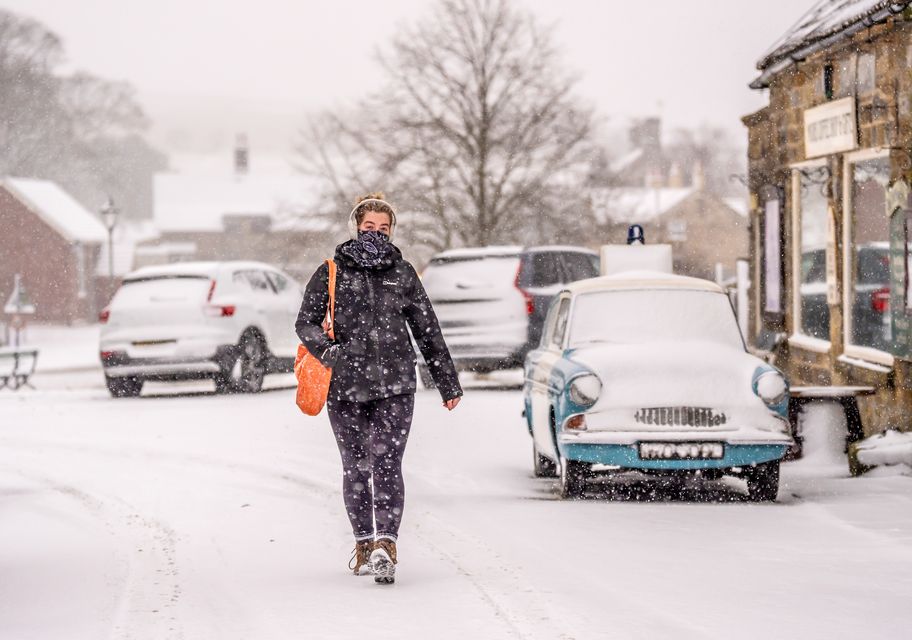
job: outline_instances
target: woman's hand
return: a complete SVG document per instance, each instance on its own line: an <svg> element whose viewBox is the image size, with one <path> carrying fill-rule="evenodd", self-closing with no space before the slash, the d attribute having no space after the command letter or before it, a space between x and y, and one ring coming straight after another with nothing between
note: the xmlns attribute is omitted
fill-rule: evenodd
<svg viewBox="0 0 912 640"><path fill-rule="evenodd" d="M461 398L457 396L446 401L442 404L451 412L459 403Z"/></svg>

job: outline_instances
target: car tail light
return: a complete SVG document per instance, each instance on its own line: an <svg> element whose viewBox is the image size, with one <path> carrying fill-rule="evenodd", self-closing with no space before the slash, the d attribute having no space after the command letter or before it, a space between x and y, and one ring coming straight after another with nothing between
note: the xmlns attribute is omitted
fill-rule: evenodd
<svg viewBox="0 0 912 640"><path fill-rule="evenodd" d="M889 311L890 297L890 289L886 287L871 292L871 306L873 310L878 313L885 313Z"/></svg>
<svg viewBox="0 0 912 640"><path fill-rule="evenodd" d="M522 262L520 260L520 265L518 266L514 282L515 288L520 292L524 299L525 303L526 312L528 316L534 315L535 307L535 302L533 296L520 287L520 278L522 266Z"/></svg>
<svg viewBox="0 0 912 640"><path fill-rule="evenodd" d="M207 315L214 317L229 317L233 316L236 310L236 305L208 305L206 308Z"/></svg>
<svg viewBox="0 0 912 640"><path fill-rule="evenodd" d="M110 308L104 308L99 314L98 318L99 322L103 324L108 322L110 315Z"/></svg>
<svg viewBox="0 0 912 640"><path fill-rule="evenodd" d="M216 286L216 280L213 279L210 284L206 300L207 303L211 301L213 297Z"/></svg>

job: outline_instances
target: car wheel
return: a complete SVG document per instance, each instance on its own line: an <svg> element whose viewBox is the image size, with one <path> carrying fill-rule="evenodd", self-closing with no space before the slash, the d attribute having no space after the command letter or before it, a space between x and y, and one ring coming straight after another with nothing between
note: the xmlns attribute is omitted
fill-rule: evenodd
<svg viewBox="0 0 912 640"><path fill-rule="evenodd" d="M755 502L772 502L776 500L779 486L780 466L780 460L775 460L770 462L759 464L747 470L746 478L749 500Z"/></svg>
<svg viewBox="0 0 912 640"><path fill-rule="evenodd" d="M541 478L553 478L558 476L556 464L551 460L538 452L537 448L533 441L533 467L534 477Z"/></svg>
<svg viewBox="0 0 912 640"><path fill-rule="evenodd" d="M562 457L561 459L560 482L560 497L564 499L582 498L585 488L585 482L589 474L589 465L575 460L568 460Z"/></svg>
<svg viewBox="0 0 912 640"><path fill-rule="evenodd" d="M227 367L215 377L215 385L217 393L256 393L261 391L265 376L268 351L264 340L257 334L251 331L244 334L236 348L234 356Z"/></svg>
<svg viewBox="0 0 912 640"><path fill-rule="evenodd" d="M425 365L418 364L417 367L419 376L422 384L425 389L436 389L436 385L430 373L429 368Z"/></svg>
<svg viewBox="0 0 912 640"><path fill-rule="evenodd" d="M111 396L117 398L132 397L136 397L140 395L144 381L134 376L112 377L106 376L106 381L107 387Z"/></svg>

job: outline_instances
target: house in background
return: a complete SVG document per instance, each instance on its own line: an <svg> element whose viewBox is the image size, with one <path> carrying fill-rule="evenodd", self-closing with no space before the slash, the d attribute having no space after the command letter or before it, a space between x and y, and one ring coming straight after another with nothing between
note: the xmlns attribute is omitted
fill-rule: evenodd
<svg viewBox="0 0 912 640"><path fill-rule="evenodd" d="M92 321L96 318L109 282L97 278L102 248L108 242L108 232L100 220L55 183L43 180L7 177L0 180L0 298L10 295L16 274L20 274L31 301L36 306L35 321L62 323Z"/></svg>
<svg viewBox="0 0 912 640"><path fill-rule="evenodd" d="M718 263L722 265L724 278L733 276L736 261L748 254L747 216L726 200L697 187L666 188L625 187L593 190L591 194L593 213L599 229L599 235L617 242L623 241L631 224L644 225L647 243L666 243L672 245L675 273L709 279L716 279Z"/></svg>
<svg viewBox="0 0 912 640"><path fill-rule="evenodd" d="M153 223L157 236L136 245L134 267L190 260L258 260L273 264L300 279L308 277L320 262L333 251L339 227L327 218L312 213L317 187L301 175L262 175L249 172L246 148L239 145L234 154L234 171L219 175L199 175L172 173L157 174L154 179L154 212Z"/></svg>

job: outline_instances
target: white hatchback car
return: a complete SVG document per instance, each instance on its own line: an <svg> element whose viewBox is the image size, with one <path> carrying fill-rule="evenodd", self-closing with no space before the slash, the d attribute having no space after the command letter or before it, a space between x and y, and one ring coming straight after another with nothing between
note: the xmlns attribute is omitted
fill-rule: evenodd
<svg viewBox="0 0 912 640"><path fill-rule="evenodd" d="M293 278L272 266L260 262L232 261L228 262L192 262L142 268L127 275L108 307L101 312L100 355L110 393L115 397L138 396L145 380L169 381L213 378L218 392L258 392L267 373L291 370L299 341L293 329L302 298L302 288Z"/></svg>

